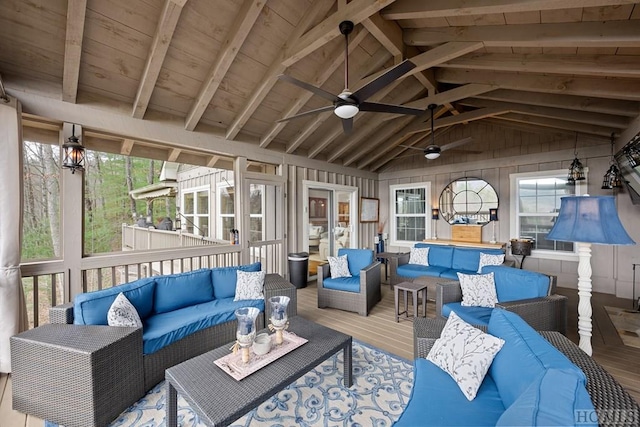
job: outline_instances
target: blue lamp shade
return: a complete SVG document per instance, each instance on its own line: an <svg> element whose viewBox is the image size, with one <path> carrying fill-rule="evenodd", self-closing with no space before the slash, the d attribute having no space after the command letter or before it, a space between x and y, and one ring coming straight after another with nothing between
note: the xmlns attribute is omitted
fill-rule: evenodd
<svg viewBox="0 0 640 427"><path fill-rule="evenodd" d="M489 220L492 221L498 221L498 210L495 208L490 208L489 211Z"/></svg>
<svg viewBox="0 0 640 427"><path fill-rule="evenodd" d="M635 244L622 225L618 216L613 196L570 196L561 198L561 204L559 214L553 227L546 238L550 240L617 245L631 245Z"/></svg>
<svg viewBox="0 0 640 427"><path fill-rule="evenodd" d="M438 220L439 218L439 209L437 208L433 208L432 211L432 220Z"/></svg>

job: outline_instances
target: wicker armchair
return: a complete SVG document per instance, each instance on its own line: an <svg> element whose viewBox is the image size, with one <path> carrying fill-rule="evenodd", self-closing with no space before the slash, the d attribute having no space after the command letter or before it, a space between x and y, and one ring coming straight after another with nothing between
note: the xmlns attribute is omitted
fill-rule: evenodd
<svg viewBox="0 0 640 427"><path fill-rule="evenodd" d="M349 269L353 277L348 280L359 280L359 287L357 292L328 288L324 286L326 279L331 277L329 263L318 267L317 292L318 290L318 308L324 308L328 307L355 312L363 316L367 316L369 312L381 298L381 263L375 260L373 251L366 249L339 249L338 256L347 254L348 260L351 257L369 260L362 263L355 264L349 260Z"/></svg>
<svg viewBox="0 0 640 427"><path fill-rule="evenodd" d="M500 302L496 304L496 308L506 309L517 314L536 330L558 331L565 335L567 326L567 297L560 295L554 294L557 280L556 276L549 276L549 294L543 297L504 302ZM443 310L443 306L448 303L457 302L462 301L462 293L459 281L445 281L437 284L436 291L436 312L439 318L444 319ZM485 329L485 326L478 325L481 329Z"/></svg>

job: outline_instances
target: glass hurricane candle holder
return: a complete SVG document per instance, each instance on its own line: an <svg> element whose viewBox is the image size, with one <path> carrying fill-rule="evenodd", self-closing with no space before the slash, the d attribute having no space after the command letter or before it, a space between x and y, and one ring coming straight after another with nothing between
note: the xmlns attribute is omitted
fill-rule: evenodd
<svg viewBox="0 0 640 427"><path fill-rule="evenodd" d="M283 343L283 330L287 328L288 322L287 308L290 301L290 298L286 296L277 296L269 298L269 302L271 307L271 315L269 328L276 331L275 334L276 338L274 342L278 345Z"/></svg>
<svg viewBox="0 0 640 427"><path fill-rule="evenodd" d="M235 354L240 348L242 355L242 359L243 363L248 363L250 354L249 350L256 336L256 318L260 312L259 308L251 307L244 307L236 310L235 313L238 323L236 336L237 340L233 348Z"/></svg>

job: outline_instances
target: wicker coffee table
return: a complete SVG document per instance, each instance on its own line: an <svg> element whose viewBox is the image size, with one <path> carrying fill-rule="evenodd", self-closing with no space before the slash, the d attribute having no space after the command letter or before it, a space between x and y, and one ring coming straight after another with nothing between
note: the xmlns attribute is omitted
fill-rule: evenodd
<svg viewBox="0 0 640 427"><path fill-rule="evenodd" d="M307 339L307 343L271 363L258 371L239 381L234 379L215 364L214 361L229 353L230 344L221 347L167 369L165 375L167 382L167 427L177 427L177 393L181 395L198 415L203 422L210 426L220 426L230 424L305 374L338 351L343 350L344 358L344 384L350 388L352 384L352 337L297 316L290 319L289 331Z"/></svg>

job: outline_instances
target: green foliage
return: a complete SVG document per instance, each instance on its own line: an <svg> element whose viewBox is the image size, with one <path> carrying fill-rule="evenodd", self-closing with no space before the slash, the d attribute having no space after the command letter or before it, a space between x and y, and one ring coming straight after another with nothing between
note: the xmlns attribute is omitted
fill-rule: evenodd
<svg viewBox="0 0 640 427"><path fill-rule="evenodd" d="M54 253L51 241L51 235L48 220L44 220L37 223L36 226L28 227L24 227L23 232L22 258L28 260L47 259L54 258Z"/></svg>

